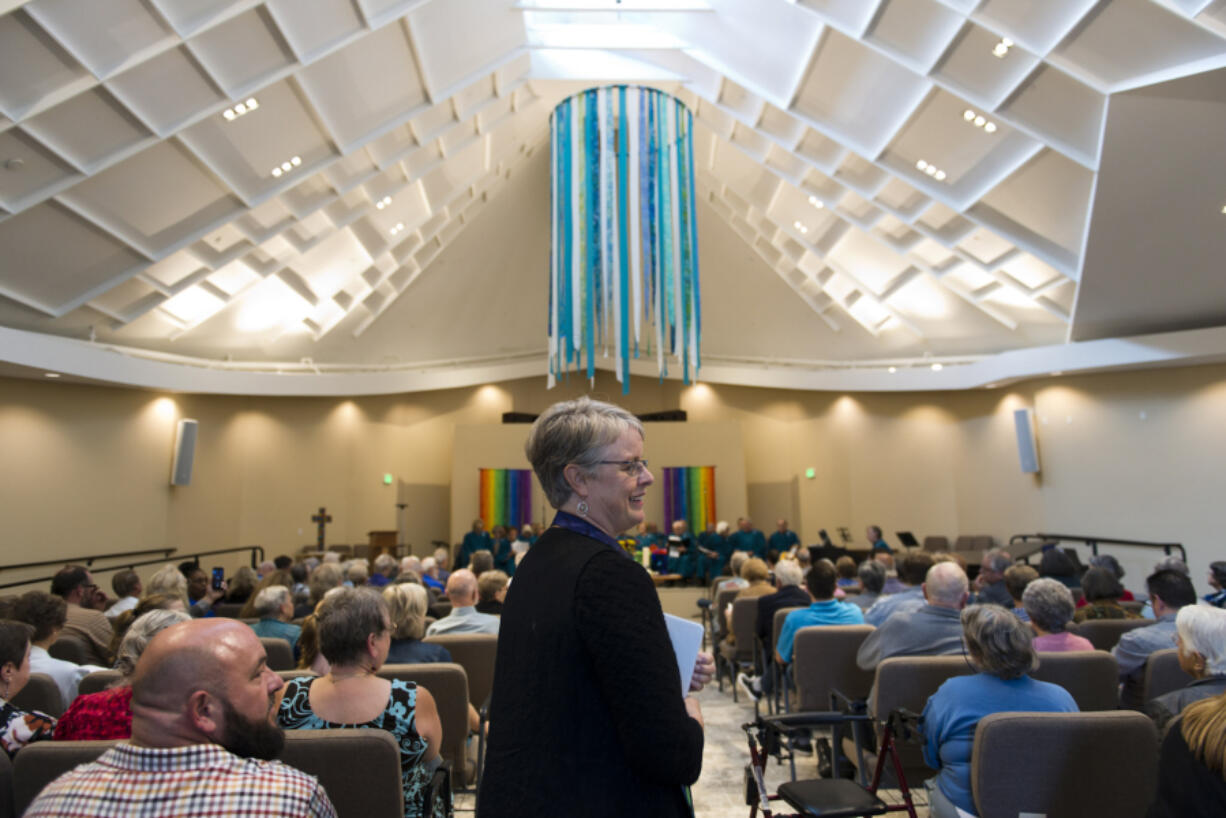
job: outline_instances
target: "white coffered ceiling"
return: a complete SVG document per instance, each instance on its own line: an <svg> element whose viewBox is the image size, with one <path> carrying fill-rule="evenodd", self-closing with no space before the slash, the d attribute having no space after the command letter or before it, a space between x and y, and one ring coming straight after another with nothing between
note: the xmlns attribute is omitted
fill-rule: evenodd
<svg viewBox="0 0 1226 818"><path fill-rule="evenodd" d="M1226 352L1219 333L1178 334L1226 324L1226 162L1226 0L141 0L0 2L0 360L105 380L211 391L360 392L424 388L544 372L548 191L548 114L560 98L597 82L649 83L679 95L695 111L707 377L735 382L859 388L961 388L1065 367L1074 347L1083 368L1210 360ZM944 383L933 380L932 362L945 362Z"/></svg>

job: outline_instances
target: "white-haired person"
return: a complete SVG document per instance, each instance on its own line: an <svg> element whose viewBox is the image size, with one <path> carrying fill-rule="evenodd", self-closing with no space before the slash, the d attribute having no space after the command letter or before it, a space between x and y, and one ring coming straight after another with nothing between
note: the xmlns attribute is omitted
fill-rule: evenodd
<svg viewBox="0 0 1226 818"><path fill-rule="evenodd" d="M433 557L427 557L420 562L420 578L422 583L426 586L440 592L445 589L445 582L439 578L439 572L436 559Z"/></svg>
<svg viewBox="0 0 1226 818"><path fill-rule="evenodd" d="M132 726L132 678L139 658L156 634L172 625L192 620L190 616L180 611L159 609L143 613L131 623L118 648L115 667L121 674L119 680L107 689L93 693L78 695L57 722L54 739L58 741L104 740L130 738Z"/></svg>
<svg viewBox="0 0 1226 818"><path fill-rule="evenodd" d="M1022 594L1022 603L1030 624L1036 635L1033 641L1035 651L1052 652L1095 650L1093 644L1087 639L1068 630L1074 611L1075 603L1071 592L1064 584L1050 578L1040 578L1029 582Z"/></svg>
<svg viewBox="0 0 1226 818"><path fill-rule="evenodd" d="M874 670L882 660L895 656L942 655L962 652L963 646L963 631L958 614L967 601L969 583L966 575L958 564L953 562L939 562L929 568L920 586L922 602L919 608L902 610L893 614L867 637L857 652L857 663L863 670Z"/></svg>
<svg viewBox="0 0 1226 818"><path fill-rule="evenodd" d="M396 558L387 553L381 553L374 559L373 570L368 580L368 584L376 588L386 587L392 581L398 567Z"/></svg>
<svg viewBox="0 0 1226 818"><path fill-rule="evenodd" d="M255 614L259 621L251 625L257 636L264 638L280 638L287 642L294 652L295 658L299 655L298 641L301 634L301 627L290 622L294 617L294 604L290 589L284 586L274 585L259 591L254 602Z"/></svg>
<svg viewBox="0 0 1226 818"><path fill-rule="evenodd" d="M1188 605L1181 608L1176 617L1176 636L1175 645L1178 651L1179 665L1194 680L1182 688L1162 695L1150 700L1144 708L1161 731L1192 702L1226 693L1226 610L1206 605Z"/></svg>
<svg viewBox="0 0 1226 818"><path fill-rule="evenodd" d="M1038 657L1033 647L1031 630L1008 610L996 604L968 606L960 615L968 660L979 673L947 679L929 699L923 712L924 762L940 772L928 782L931 818L957 818L959 810L972 816L976 814L971 792L971 764L975 729L980 719L992 713L1011 711L1032 712L1078 712L1078 706L1064 687L1032 679L1028 674L1038 667Z"/></svg>
<svg viewBox="0 0 1226 818"><path fill-rule="evenodd" d="M704 736L698 700L685 696L660 602L650 575L619 546L617 538L643 521L644 496L654 480L643 457L643 423L621 407L582 398L550 406L533 424L524 450L557 516L519 566L503 607L490 714L491 728L478 806L479 818L551 814L598 816L692 816L688 790L701 773ZM714 662L710 655L700 655L690 690L698 689L711 678Z"/></svg>

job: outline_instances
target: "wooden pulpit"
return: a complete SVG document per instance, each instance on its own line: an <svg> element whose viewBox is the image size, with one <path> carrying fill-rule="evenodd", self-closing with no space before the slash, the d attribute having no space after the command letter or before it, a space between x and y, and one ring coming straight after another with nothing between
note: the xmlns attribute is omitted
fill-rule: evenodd
<svg viewBox="0 0 1226 818"><path fill-rule="evenodd" d="M369 558L372 560L384 553L394 556L398 556L398 532L394 530L385 530L383 531L369 531Z"/></svg>

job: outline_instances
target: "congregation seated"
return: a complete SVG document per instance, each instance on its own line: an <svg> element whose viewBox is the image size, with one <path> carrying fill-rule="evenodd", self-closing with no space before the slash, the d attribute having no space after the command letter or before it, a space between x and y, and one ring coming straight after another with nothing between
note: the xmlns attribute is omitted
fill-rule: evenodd
<svg viewBox="0 0 1226 818"><path fill-rule="evenodd" d="M1037 652L1057 652L1095 650L1093 644L1087 639L1067 630L1073 616L1075 605L1071 592L1064 584L1049 578L1039 578L1029 583L1023 592L1022 601L1031 627L1034 632L1033 647Z"/></svg>
<svg viewBox="0 0 1226 818"><path fill-rule="evenodd" d="M387 586L395 576L397 568L397 560L388 553L381 553L374 559L373 570L367 581L371 587L380 588Z"/></svg>
<svg viewBox="0 0 1226 818"><path fill-rule="evenodd" d="M310 603L313 610L329 591L343 585L344 578L343 571L337 563L325 560L309 574L307 583L310 595Z"/></svg>
<svg viewBox="0 0 1226 818"><path fill-rule="evenodd" d="M939 772L929 783L929 815L933 818L957 818L958 809L975 816L975 807L971 791L971 763L975 730L980 719L995 712L1077 712L1078 708L1072 696L1059 685L1034 680L1027 674L1039 666L1029 629L1007 610L995 605L973 605L960 612L960 622L969 662L979 672L970 676L957 676L946 680L928 700L923 713L924 761Z"/></svg>
<svg viewBox="0 0 1226 818"><path fill-rule="evenodd" d="M211 607L225 596L226 585L223 581L220 588L213 588L210 575L194 562L184 562L179 568L187 582L187 597L193 616L216 616Z"/></svg>
<svg viewBox="0 0 1226 818"><path fill-rule="evenodd" d="M472 556L469 562L469 571L476 577L480 577L483 573L494 569L494 556L492 552L488 551L477 551ZM423 572L425 562L423 560Z"/></svg>
<svg viewBox="0 0 1226 818"><path fill-rule="evenodd" d="M425 617L428 606L428 593L423 585L410 583L398 583L383 589L383 597L388 607L393 631L391 643L386 662L393 664L448 662L452 661L449 651L441 645L421 641L426 629Z"/></svg>
<svg viewBox="0 0 1226 818"><path fill-rule="evenodd" d="M329 673L330 665L319 650L318 629L316 616L312 613L303 619L301 626L301 633L299 639L299 656L296 665L296 669L309 671L315 675L323 675Z"/></svg>
<svg viewBox="0 0 1226 818"><path fill-rule="evenodd" d="M1123 587L1112 571L1102 567L1092 567L1085 572L1081 579L1081 584L1086 604L1075 611L1074 622L1080 623L1088 620L1111 619L1140 619L1139 615L1123 608L1119 603L1124 591Z"/></svg>
<svg viewBox="0 0 1226 818"><path fill-rule="evenodd" d="M858 578L857 571L857 567L854 560L850 556L844 555L837 558L835 564L838 587L848 591L861 589L861 584Z"/></svg>
<svg viewBox="0 0 1226 818"><path fill-rule="evenodd" d="M313 557L302 562L294 564L289 568L293 584L290 590L294 608L293 613L293 619L300 619L312 613L315 607L310 598L311 594L309 585L307 583L310 573L319 563Z"/></svg>
<svg viewBox="0 0 1226 818"><path fill-rule="evenodd" d="M924 603L922 587L928 571L934 564L933 555L916 548L905 549L897 561L898 571L898 579L902 586L900 590L893 593L883 590L883 596L876 601L874 605L865 612L865 623L879 627L894 613L902 611L913 611L922 607Z"/></svg>
<svg viewBox="0 0 1226 818"><path fill-rule="evenodd" d="M235 571L234 575L227 580L227 587L224 598L224 602L240 604L245 603L251 596L259 579L254 569L247 565L242 565Z"/></svg>
<svg viewBox="0 0 1226 818"><path fill-rule="evenodd" d="M720 582L716 588L716 592L728 590L738 590L749 586L749 582L741 576L741 571L745 563L749 558L749 553L742 551L736 551L731 554L728 563L729 578Z"/></svg>
<svg viewBox="0 0 1226 818"><path fill-rule="evenodd" d="M132 570L123 570L115 573L112 577L112 587L118 600L104 611L104 615L112 622L121 614L136 607L143 592L141 580L138 574Z"/></svg>
<svg viewBox="0 0 1226 818"><path fill-rule="evenodd" d="M212 604L220 596L214 596L211 589L194 604L189 600L188 581L179 568L173 565L167 565L153 574L146 588L146 596L170 595L181 599L186 612L193 617L210 617L215 615L212 611Z"/></svg>
<svg viewBox="0 0 1226 818"><path fill-rule="evenodd" d="M286 685L277 714L277 723L287 729L375 728L389 731L399 744L406 818L433 814L423 802L430 779L438 764L442 730L434 699L427 690L402 679L388 680L375 675L388 656L393 629L388 609L381 595L373 589L357 588L330 593L316 610L320 648L331 668L325 676L292 678Z"/></svg>
<svg viewBox="0 0 1226 818"><path fill-rule="evenodd" d="M733 553L740 552L746 553L750 556L765 560L767 553L766 539L763 533L755 528L752 520L747 517L739 520L737 529L728 538L729 546Z"/></svg>
<svg viewBox="0 0 1226 818"><path fill-rule="evenodd" d="M867 637L857 653L857 665L864 670L874 670L880 662L893 656L939 655L963 652L962 627L958 614L965 604L968 596L968 580L965 573L955 562L940 562L930 568L920 589L924 601L920 607L895 613Z"/></svg>
<svg viewBox="0 0 1226 818"><path fill-rule="evenodd" d="M119 615L114 621L113 626L114 633L110 649L112 655L118 656L120 647L127 631L135 620L145 614L155 610L172 610L188 614L188 608L185 598L179 595L158 593L147 594L140 599L136 607Z"/></svg>
<svg viewBox="0 0 1226 818"><path fill-rule="evenodd" d="M1099 568L1107 570L1117 581L1122 583L1125 572L1117 558L1110 554L1096 554L1089 558L1089 568ZM1135 596L1121 585L1120 601L1135 601ZM1078 608L1088 604L1087 599L1083 596L1078 602Z"/></svg>
<svg viewBox="0 0 1226 818"><path fill-rule="evenodd" d="M896 594L909 587L899 579L892 551L874 551L872 559L882 565L886 571L886 579L882 589L881 594L886 596Z"/></svg>
<svg viewBox="0 0 1226 818"><path fill-rule="evenodd" d="M142 654L132 680L132 739L107 750L95 762L81 765L45 787L25 813L28 817L134 815L154 804L159 815L199 814L201 804L207 804L209 817L250 816L258 803L258 813L267 818L282 816L335 816L335 810L318 780L295 769L270 762L283 748L284 732L269 720L283 681L266 666L263 647L249 627L227 618L208 618L175 624L156 635Z"/></svg>
<svg viewBox="0 0 1226 818"><path fill-rule="evenodd" d="M30 657L32 647L31 638L35 629L27 623L0 618L0 746L10 757L28 742L51 738L55 725L55 719L41 712L27 712L13 705L11 701L22 689L28 681L31 672Z"/></svg>
<svg viewBox="0 0 1226 818"><path fill-rule="evenodd" d="M1155 799L1147 814L1148 818L1186 818L1190 816L1214 816L1226 814L1226 694L1188 704L1181 716L1171 724L1162 741Z"/></svg>
<svg viewBox="0 0 1226 818"><path fill-rule="evenodd" d="M796 633L803 627L822 625L856 625L865 623L862 611L854 605L834 599L837 577L833 564L829 560L821 559L815 562L805 577L806 586L813 601L809 606L801 610L791 612L785 617L775 649L775 660L781 664L791 663Z"/></svg>
<svg viewBox="0 0 1226 818"><path fill-rule="evenodd" d="M993 603L1008 608L1014 607L1007 587L1004 580L1004 574L1013 564L1013 558L1005 549L993 548L984 554L978 575L975 582L976 591L973 601L977 604Z"/></svg>
<svg viewBox="0 0 1226 818"><path fill-rule="evenodd" d="M67 605L66 620L63 627L65 632L78 636L86 643L89 663L106 666L110 664L109 648L113 633L110 621L98 608L98 587L89 571L81 566L69 565L59 570L52 579L50 593L63 599Z"/></svg>
<svg viewBox="0 0 1226 818"><path fill-rule="evenodd" d="M874 559L865 559L857 568L857 576L861 590L858 594L852 595L847 601L866 611L872 607L881 596L887 577L887 570L884 564Z"/></svg>
<svg viewBox="0 0 1226 818"><path fill-rule="evenodd" d="M294 606L289 587L281 586L270 586L258 592L253 604L255 614L259 621L251 625L257 636L265 638L279 638L287 641L297 658L299 650L298 642L302 629L290 621L294 618Z"/></svg>
<svg viewBox="0 0 1226 818"><path fill-rule="evenodd" d="M1169 692L1150 700L1144 709L1161 731L1191 703L1226 693L1226 611L1212 606L1186 605L1176 615L1176 642L1179 664L1183 671L1193 677L1193 681L1181 689Z"/></svg>
<svg viewBox="0 0 1226 818"><path fill-rule="evenodd" d="M1034 581L1039 578L1038 571L1032 566L1025 564L1016 564L1009 567L1004 573L1004 580L1006 588L1011 598L1013 613L1023 622L1030 622L1029 615L1024 606L1023 602L1025 589Z"/></svg>
<svg viewBox="0 0 1226 818"><path fill-rule="evenodd" d="M420 582L428 588L432 588L437 592L445 591L445 579L440 578L442 575L439 570L437 557L427 557L420 562L419 577ZM477 560L483 574L487 569L483 566L487 558L482 557Z"/></svg>
<svg viewBox="0 0 1226 818"><path fill-rule="evenodd" d="M478 612L496 616L501 614L507 590L509 579L508 575L502 570L495 569L481 574L478 578L478 600L475 607Z"/></svg>
<svg viewBox="0 0 1226 818"><path fill-rule="evenodd" d="M482 551L493 552L493 541L489 533L485 531L485 522L480 518L474 518L470 532L466 533L462 541L455 563L456 568L462 568L469 567L473 554Z"/></svg>
<svg viewBox="0 0 1226 818"><path fill-rule="evenodd" d="M1038 569L1040 576L1055 579L1071 589L1080 587L1080 583L1077 573L1077 566L1065 552L1055 547L1048 547L1042 554Z"/></svg>
<svg viewBox="0 0 1226 818"><path fill-rule="evenodd" d="M115 667L121 674L119 682L109 689L89 694L78 695L57 722L54 738L61 741L122 739L131 736L132 713L131 708L132 691L131 682L140 656L157 633L172 625L192 620L190 616L178 610L152 610L135 619L127 630L118 650Z"/></svg>
<svg viewBox="0 0 1226 818"><path fill-rule="evenodd" d="M361 587L367 584L369 577L369 565L366 559L358 558L354 558L345 563L344 568L345 581L344 583L346 587Z"/></svg>
<svg viewBox="0 0 1226 818"><path fill-rule="evenodd" d="M236 618L243 619L250 619L259 618L256 608L256 602L261 592L267 588L278 587L291 588L293 584L292 576L288 571L274 570L261 577L252 595L240 610Z"/></svg>
<svg viewBox="0 0 1226 818"><path fill-rule="evenodd" d="M76 697L80 680L93 671L106 669L104 665L88 664L80 665L50 656L49 649L64 630L69 607L63 598L39 591L29 591L16 599L11 614L13 619L28 624L32 629L29 663L30 672L46 674L55 681L65 706Z"/></svg>
<svg viewBox="0 0 1226 818"><path fill-rule="evenodd" d="M1116 657L1123 686L1121 690L1121 706L1136 709L1144 705L1141 692L1144 669L1149 656L1153 652L1173 647L1175 643L1177 613L1182 607L1196 603L1196 594L1187 575L1176 570L1164 569L1150 575L1145 582L1157 621L1152 625L1136 628L1123 634L1111 652Z"/></svg>
<svg viewBox="0 0 1226 818"><path fill-rule="evenodd" d="M756 633L761 643L769 647L772 641L775 613L783 608L807 606L811 603L810 593L802 586L805 576L798 562L794 560L783 560L775 567L774 582L776 590L772 593L759 597L757 607Z"/></svg>
<svg viewBox="0 0 1226 818"><path fill-rule="evenodd" d="M449 614L430 625L427 634L432 635L448 633L488 633L497 634L499 627L499 617L481 613L475 609L478 593L478 580L472 571L465 569L458 569L449 576L446 589L452 608ZM479 551L474 554L474 558L483 553L488 553Z"/></svg>
<svg viewBox="0 0 1226 818"><path fill-rule="evenodd" d="M740 575L748 584L739 590L733 600L738 599L763 596L773 593L774 589L770 582L770 569L763 558L751 557L742 564Z"/></svg>

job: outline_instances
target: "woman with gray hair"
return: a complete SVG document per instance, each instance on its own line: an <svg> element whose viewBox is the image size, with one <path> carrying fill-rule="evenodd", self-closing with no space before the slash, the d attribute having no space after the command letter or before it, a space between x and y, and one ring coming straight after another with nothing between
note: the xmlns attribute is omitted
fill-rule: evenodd
<svg viewBox="0 0 1226 818"><path fill-rule="evenodd" d="M171 625L190 620L190 616L180 611L157 609L141 614L128 628L118 648L115 668L122 675L111 688L94 693L77 696L57 723L54 738L61 741L125 739L131 736L131 702L132 696L131 679L140 656L156 634Z"/></svg>
<svg viewBox="0 0 1226 818"><path fill-rule="evenodd" d="M687 787L700 776L704 729L696 699L685 696L659 599L650 576L621 549L616 538L643 521L646 489L655 481L643 457L644 431L639 419L617 406L582 398L550 406L533 424L524 450L557 516L520 563L505 600L500 627L490 717L492 725L478 804L478 818L551 814L602 816L680 816L692 814ZM704 654L695 669L693 691L710 679L714 660Z"/></svg>
<svg viewBox="0 0 1226 818"><path fill-rule="evenodd" d="M1095 650L1090 641L1067 630L1074 611L1074 602L1071 592L1064 584L1049 578L1035 579L1027 585L1022 595L1022 604L1029 618L1030 624L1036 635L1033 641L1034 650L1044 652Z"/></svg>
<svg viewBox="0 0 1226 818"><path fill-rule="evenodd" d="M1186 686L1153 699L1146 705L1145 709L1161 731L1191 703L1226 693L1226 610L1204 605L1184 605L1176 616L1176 644L1180 668L1194 679Z"/></svg>
<svg viewBox="0 0 1226 818"><path fill-rule="evenodd" d="M958 809L975 816L970 779L974 731L980 719L992 713L1008 711L1035 712L1077 712L1078 708L1071 695L1059 685L1033 680L1028 674L1039 665L1029 628L1008 610L996 605L971 605L962 611L961 619L968 660L979 673L948 679L929 699L923 713L924 751L925 762L940 772L928 782L930 798L930 815L934 818L956 818Z"/></svg>

